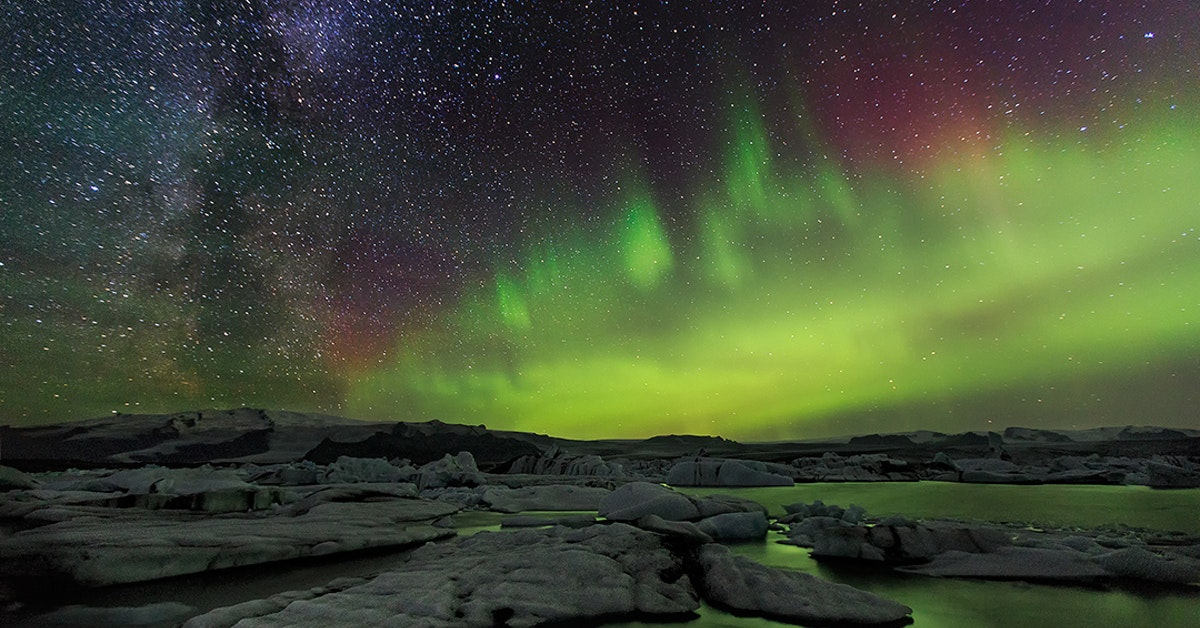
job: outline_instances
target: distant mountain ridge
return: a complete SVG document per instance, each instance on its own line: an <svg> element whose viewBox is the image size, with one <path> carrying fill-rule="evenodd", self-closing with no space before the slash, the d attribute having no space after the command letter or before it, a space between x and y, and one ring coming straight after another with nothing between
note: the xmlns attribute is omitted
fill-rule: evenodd
<svg viewBox="0 0 1200 628"><path fill-rule="evenodd" d="M577 441L538 434L488 429L485 425L450 424L435 420L426 422L366 422L331 415L250 408L205 410L160 414L122 414L69 423L28 427L0 426L0 463L33 469L75 466L197 465L207 463L283 463L307 460L323 464L342 456L408 459L419 464L462 451L471 451L482 468L501 468L521 456L537 455L555 446L572 453L643 458L667 458L708 455L787 461L796 456L819 455L825 451L856 452L886 451L895 453L982 448L1001 442L1017 447L1073 448L1098 443L1111 452L1182 442L1200 451L1200 430L1126 426L1097 428L1074 431L1011 427L999 432L975 431L953 434L927 431L862 435L837 440L743 443L715 436L666 435L640 440Z"/></svg>
<svg viewBox="0 0 1200 628"><path fill-rule="evenodd" d="M419 464L462 451L473 451L481 465L498 464L526 455L539 453L555 443L555 439L543 435L488 430L484 425L471 426L433 421L417 423L401 422L365 422L337 416L251 408L224 410L205 410L160 414L121 414L69 423L21 428L0 425L0 462L28 467L167 465L195 465L209 463L284 463L307 459L321 463L331 462L341 455L361 457L407 458Z"/></svg>

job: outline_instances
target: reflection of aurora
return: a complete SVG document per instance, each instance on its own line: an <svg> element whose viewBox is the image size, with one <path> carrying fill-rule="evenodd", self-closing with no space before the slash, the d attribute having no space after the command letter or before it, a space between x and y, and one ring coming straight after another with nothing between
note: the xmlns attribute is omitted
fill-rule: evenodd
<svg viewBox="0 0 1200 628"><path fill-rule="evenodd" d="M534 234L519 267L500 271L431 326L400 331L389 365L353 377L345 413L365 417L423 416L581 437L641 436L669 432L716 433L732 437L765 438L934 427L966 429L1013 423L1171 422L1186 418L1199 370L1194 357L1200 346L1200 179L1200 132L1186 122L1126 131L1118 145L1084 135L1040 142L1016 134L982 156L945 160L922 176L847 175L819 155L798 166L773 158L765 133L752 119L737 120L738 141L727 157L723 189L697 192L687 202L688 228L666 228L653 188L631 167L607 224ZM1137 408L1162 414L1122 415Z"/></svg>

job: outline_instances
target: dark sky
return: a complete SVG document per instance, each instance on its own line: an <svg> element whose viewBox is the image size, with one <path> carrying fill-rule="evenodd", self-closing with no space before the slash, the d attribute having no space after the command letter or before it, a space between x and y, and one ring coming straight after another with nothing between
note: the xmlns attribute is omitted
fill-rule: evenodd
<svg viewBox="0 0 1200 628"><path fill-rule="evenodd" d="M216 0L4 2L0 28L0 423L29 424L102 415L248 405L401 420L439 419L576 436L637 436L670 431L766 438L925 428L1146 423L1199 426L1200 354L1200 182L1200 6L1193 2L467 2Z"/></svg>

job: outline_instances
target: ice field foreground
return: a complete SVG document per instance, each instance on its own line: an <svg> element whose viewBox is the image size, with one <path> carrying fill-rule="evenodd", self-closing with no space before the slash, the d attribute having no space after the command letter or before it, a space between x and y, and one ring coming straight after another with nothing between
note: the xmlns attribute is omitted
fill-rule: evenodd
<svg viewBox="0 0 1200 628"><path fill-rule="evenodd" d="M820 561L931 576L1147 588L1192 596L1200 579L1200 522L1143 520L1141 511L1124 512L1129 525L1061 526L926 515L917 508L876 509L814 500L778 501L795 483L938 481L934 486L1061 484L1140 485L1184 488L1199 485L1196 432L1128 427L1069 433L1015 428L999 433L877 435L816 443L743 444L708 437L661 437L644 441L582 442L438 423L365 424L334 418L246 409L158 416L123 417L41 428L2 429L5 468L0 469L0 591L5 623L222 626L227 625L529 625L572 621L687 620L706 607L799 624L902 624L912 620L906 603L739 555L739 543L772 538L807 549ZM168 602L123 609L62 606L74 592L268 563L283 572L306 561L355 556L419 546L399 562L377 572L209 609ZM503 513L504 533L456 534L475 512ZM1146 512L1157 498L1195 500L1195 489L1148 492ZM844 486L867 498L866 484L813 484L813 488Z"/></svg>

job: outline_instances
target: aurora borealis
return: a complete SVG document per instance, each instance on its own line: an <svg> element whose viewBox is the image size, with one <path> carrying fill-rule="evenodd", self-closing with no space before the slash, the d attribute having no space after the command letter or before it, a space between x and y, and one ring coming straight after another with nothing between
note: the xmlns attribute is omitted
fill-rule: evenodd
<svg viewBox="0 0 1200 628"><path fill-rule="evenodd" d="M7 3L2 18L0 208L0 423L20 425L132 412L255 405L384 420L432 419L587 438L702 432L749 440L908 430L1153 424L1195 427L1200 421L1200 9L1194 2L640 2L574 3L329 0L100 1Z"/></svg>

